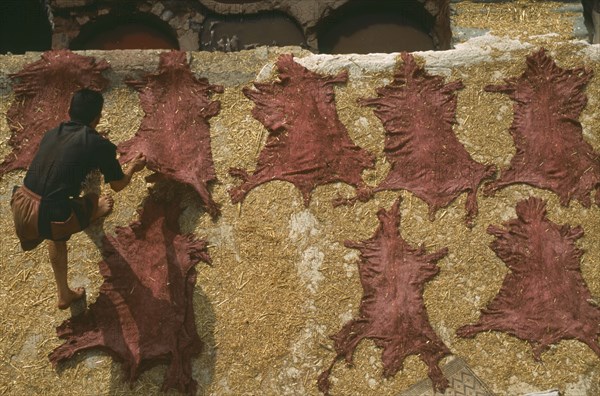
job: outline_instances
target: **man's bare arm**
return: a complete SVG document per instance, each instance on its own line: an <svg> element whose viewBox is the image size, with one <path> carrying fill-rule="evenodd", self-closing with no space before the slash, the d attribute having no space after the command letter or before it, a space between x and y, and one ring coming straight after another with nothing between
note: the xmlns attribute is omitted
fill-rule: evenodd
<svg viewBox="0 0 600 396"><path fill-rule="evenodd" d="M124 176L119 180L111 181L109 183L113 191L118 192L124 189L130 182L132 177L136 172L140 171L144 168L146 164L146 160L144 154L139 153L127 166L124 170Z"/></svg>

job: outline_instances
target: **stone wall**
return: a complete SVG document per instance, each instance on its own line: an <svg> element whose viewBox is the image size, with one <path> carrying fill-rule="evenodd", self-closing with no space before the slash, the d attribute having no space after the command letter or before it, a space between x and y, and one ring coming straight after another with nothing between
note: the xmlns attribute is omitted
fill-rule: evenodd
<svg viewBox="0 0 600 396"><path fill-rule="evenodd" d="M157 18L178 38L180 49L193 51L200 49L199 37L203 29L210 29L202 24L207 15L254 15L271 12L276 12L288 16L298 23L305 37L307 48L318 49L318 26L344 6L349 0L300 1L290 0L262 0L250 2L244 2L209 0L183 0L179 1L159 0L141 0L126 3L106 0L52 0L54 26L52 44L53 49L68 48L72 40L77 37L82 27L102 16L113 14L133 15L137 12ZM425 8L436 20L431 33L437 49L447 49L470 38L494 30L505 22L511 25L520 24L522 28L533 30L540 25L559 22L564 26L565 38L588 38L589 32L584 23L583 10L580 2L571 0L557 1L535 1L529 0L470 2L458 0L451 2L449 10L441 6L439 0L421 1ZM549 31L557 32L554 25ZM507 16L513 19L507 22ZM463 23L466 18L470 23Z"/></svg>
<svg viewBox="0 0 600 396"><path fill-rule="evenodd" d="M515 395L555 388L567 396L600 394L600 358L579 340L562 341L542 354L542 362L534 361L530 344L502 332L488 332L469 340L456 337L455 329L478 320L480 310L495 296L508 270L488 246L493 239L485 230L515 217L515 203L532 195L547 200L550 219L559 224L582 225L585 234L578 244L585 252L581 260L582 274L593 296L600 296L600 211L597 206L587 209L574 202L567 208L560 205L554 193L520 184L488 197L478 194L479 212L472 230L464 226L464 194L430 221L426 204L409 192L381 192L372 201L334 209L330 202L339 195L352 195L354 189L341 183L317 187L307 208L295 186L277 180L254 189L242 204L232 205L227 191L238 183L228 173L230 166L252 170L268 132L251 114L253 103L240 92L254 82L275 80L274 62L281 53L295 53L299 63L316 72L329 75L348 70L349 81L336 87L336 108L354 143L377 156L376 168L362 175L367 184L376 185L390 170L383 153L384 129L370 108L357 106L357 98L374 97L376 88L390 83L399 54L345 55L315 55L297 48L265 48L234 53L189 52L194 73L226 88L212 98L221 101L221 112L211 120L211 139L218 181L213 188L213 196L222 207L222 215L213 222L191 192L182 198L186 209L180 220L183 230L209 241L213 266L198 265L199 274L194 299L197 326L207 348L195 362L193 374L203 395L318 395L316 379L335 357L329 337L357 313L362 294L356 250L344 247L344 241L369 239L378 225L376 213L379 208L389 209L396 197L403 196L401 232L410 245L423 244L429 253L448 246L450 254L439 262L440 274L426 284L424 296L430 323L454 356L464 359L478 377L495 393ZM162 364L145 373L131 388L121 381L120 365L102 352L86 352L55 372L46 355L61 343L54 330L69 314L55 309L55 288L47 254L43 248L24 254L13 234L9 204L11 187L20 183L24 173L16 170L0 180L0 313L2 329L0 336L0 393L12 395L38 393L70 395L93 394L158 394L165 368ZM512 103L505 95L485 92L483 87L523 73L526 56L544 46L562 68L590 67L595 73L586 90L589 102L580 118L585 140L600 151L600 50L582 41L564 41L559 34L540 34L534 29L532 37L518 39L484 34L446 51L414 53L430 73L443 76L447 82L461 80L466 87L458 92L456 136L476 161L505 168L516 150L508 130L512 120ZM111 64L103 120L98 128L117 143L133 137L143 116L137 94L123 82L125 78L156 70L159 51L85 52ZM89 303L95 301L101 281L98 271L100 237L136 220L135 210L149 194L142 173L125 191L115 194L116 208L103 224L74 237L69 243L71 284L87 288ZM351 368L339 362L332 373L332 395L397 395L427 376L427 367L414 356L407 359L402 370L389 379L382 378L381 351L370 340L361 342ZM10 153L6 112L14 99L10 76L40 57L37 53L20 56L0 56L0 158ZM467 18L459 21L467 28L481 23ZM503 17L523 17L523 13L508 11ZM459 4L459 14L471 5Z"/></svg>
<svg viewBox="0 0 600 396"><path fill-rule="evenodd" d="M199 36L204 18L209 15L249 15L276 12L286 15L298 23L304 33L307 47L314 49L318 48L317 27L340 8L350 2L349 0L309 0L305 1L285 0L262 0L251 2L221 2L217 0L139 0L127 3L104 0L52 0L54 27L52 44L54 49L69 48L69 44L79 33L82 27L100 17L110 14L120 14L133 15L140 13L158 17L170 27L178 39L182 50L200 50ZM450 32L448 22L448 8L440 5L440 0L425 0L419 1L432 16L439 19L430 32L439 48L447 49L450 44Z"/></svg>

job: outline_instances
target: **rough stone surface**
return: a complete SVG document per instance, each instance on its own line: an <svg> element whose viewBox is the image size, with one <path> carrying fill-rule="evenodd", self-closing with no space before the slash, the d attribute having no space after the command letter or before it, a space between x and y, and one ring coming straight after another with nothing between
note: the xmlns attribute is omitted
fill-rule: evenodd
<svg viewBox="0 0 600 396"><path fill-rule="evenodd" d="M197 32L193 30L186 30L183 34L179 35L178 42L179 40L179 48L183 51L193 51L199 48L199 36Z"/></svg>
<svg viewBox="0 0 600 396"><path fill-rule="evenodd" d="M221 2L217 0L188 0L175 3L157 1L150 4L142 3L143 7L148 7L151 13L158 16L176 30L179 42L186 33L184 25L189 26L189 22L200 22L205 15L198 19L196 11L206 9L205 13L229 14L233 15L269 13L273 11L286 14L299 24L309 45L314 49L318 48L318 40L317 31L319 26L339 9L349 2L349 0L305 0L301 1L291 0L259 0L251 2ZM450 25L447 16L449 12L446 0L419 0L436 21L437 25L429 32L441 48L448 48L450 44ZM97 0L54 0L53 7L62 11L72 11L74 15L67 17L64 12L57 13L55 17L59 23L67 23L75 18L80 11L77 7L85 5L90 5L99 7L93 16L107 15L112 11L121 12L122 8L119 2L107 3ZM53 39L53 44L62 46L53 48L68 48L70 42L79 32L79 26L73 26L54 30L53 37L67 32L67 42L63 43L62 39ZM180 46L181 50L198 50L199 46L194 47L187 44L194 44L187 39L186 46Z"/></svg>
<svg viewBox="0 0 600 396"><path fill-rule="evenodd" d="M266 128L251 115L253 104L241 91L255 82L272 83L278 79L274 64L281 53L294 53L296 61L315 73L331 75L348 70L349 81L335 88L337 110L354 143L377 156L376 170L363 172L362 179L375 186L390 170L383 156L385 132L371 110L357 105L356 98L374 96L377 89L390 83L400 54L329 56L311 54L299 48L263 48L227 54L196 52L187 54L193 74L226 88L213 98L222 102L222 110L210 122L218 183L214 187L214 200L222 205L222 216L214 222L203 210L194 192L185 193L180 228L208 241L213 267L199 266L193 301L198 331L207 348L193 362L193 378L198 381L200 395L319 395L316 379L336 353L328 337L358 314L361 292L356 250L344 247L342 240L367 240L378 226L375 214L379 207L389 208L400 193L381 192L371 201L333 210L329 204L337 195L352 195L353 187L340 183L317 187L307 209L296 187L284 182L267 183L252 192L241 206L231 204L228 192L237 182L227 174L231 165L251 170L265 142ZM438 262L440 273L426 285L423 297L433 329L456 357L462 357L495 395L523 394L557 387L563 396L600 395L600 368L597 355L581 341L563 340L542 355L543 364L533 361L530 344L502 332L484 332L469 340L454 336L458 327L477 321L480 309L496 295L508 270L488 246L493 237L486 233L488 224L501 224L515 217L515 203L534 195L547 201L548 217L556 224L581 224L586 234L576 243L584 252L580 270L596 302L600 293L600 275L596 268L600 258L600 210L595 206L585 210L577 202L563 208L553 192L518 184L498 192L495 197L478 196L479 212L474 229L463 227L464 203L462 196L430 223L426 204L406 191L401 207L403 236L412 246L422 241L429 253L448 245L450 254ZM3 231L0 246L0 315L3 319L0 355L22 358L0 366L0 393L25 395L33 392L72 396L86 394L159 394L166 368L163 364L145 372L133 389L122 383L121 366L105 354L82 354L57 374L44 356L60 345L54 329L69 315L55 309L55 294L52 271L44 248L25 254L19 251L17 238L11 234L10 197L12 186L22 181L22 171L9 172L0 182L0 223ZM600 149L598 105L599 48L582 41L569 41L547 28L543 35L527 38L485 35L456 46L455 50L413 53L429 73L445 77L446 81L462 80L466 87L458 92L456 135L476 161L507 167L516 149L508 132L513 116L509 97L484 91L483 87L523 73L525 57L544 45L560 67L568 69L585 66L596 72L585 90L590 102L581 115L584 137L596 150ZM138 78L157 69L160 51L91 51L80 54L106 60L113 69L103 75L109 80L102 128L116 143L132 138L143 117L137 93L123 82L128 77ZM406 358L402 372L389 379L382 380L381 350L365 339L355 351L353 368L338 363L331 376L332 393L370 396L397 395L427 377L427 367L415 356ZM102 259L96 244L104 233L112 235L115 227L129 224L136 219L135 209L147 196L145 173L135 177L128 189L116 195L114 212L88 234L77 235L70 244L71 276L88 278L88 302L95 302L102 280L96 265ZM15 98L9 73L19 72L27 64L39 60L39 52L18 56L0 56L0 155L7 155L10 133L5 115ZM524 26L514 21L515 33Z"/></svg>

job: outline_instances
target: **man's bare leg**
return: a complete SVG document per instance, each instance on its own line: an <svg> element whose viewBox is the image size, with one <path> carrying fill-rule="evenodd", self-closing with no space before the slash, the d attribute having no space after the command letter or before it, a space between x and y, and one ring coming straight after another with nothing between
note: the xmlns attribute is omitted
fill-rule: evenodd
<svg viewBox="0 0 600 396"><path fill-rule="evenodd" d="M76 290L71 290L68 285L68 281L67 277L68 273L68 255L66 241L54 241L48 240L47 245L57 287L58 301L58 309L68 309L71 303L81 298L85 295L85 289L81 288L77 288Z"/></svg>
<svg viewBox="0 0 600 396"><path fill-rule="evenodd" d="M67 309L73 302L82 298L85 293L85 289L81 288L71 290L68 284L68 254L66 241L55 241L47 240L49 255L53 270L57 287L58 301L58 309ZM94 221L109 214L113 210L114 200L109 195L104 195L98 198L98 205L90 220Z"/></svg>
<svg viewBox="0 0 600 396"><path fill-rule="evenodd" d="M96 210L93 214L91 218L90 222L94 222L98 219L107 215L112 211L114 205L114 201L112 197L108 195L103 195L98 198L98 206Z"/></svg>
<svg viewBox="0 0 600 396"><path fill-rule="evenodd" d="M594 28L594 33L592 43L595 44L600 44L600 12L595 10L592 11L592 16Z"/></svg>

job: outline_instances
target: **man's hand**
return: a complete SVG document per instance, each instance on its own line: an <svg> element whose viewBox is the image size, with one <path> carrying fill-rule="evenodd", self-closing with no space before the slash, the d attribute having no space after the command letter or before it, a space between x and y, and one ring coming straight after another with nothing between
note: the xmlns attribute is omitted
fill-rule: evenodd
<svg viewBox="0 0 600 396"><path fill-rule="evenodd" d="M122 179L110 182L111 188L116 192L120 191L126 187L129 183L134 173L142 170L146 165L146 158L142 153L138 153L135 158L128 163L127 167L124 171L124 175Z"/></svg>
<svg viewBox="0 0 600 396"><path fill-rule="evenodd" d="M138 153L134 159L130 162L131 172L134 173L141 171L146 165L146 158L142 153Z"/></svg>

